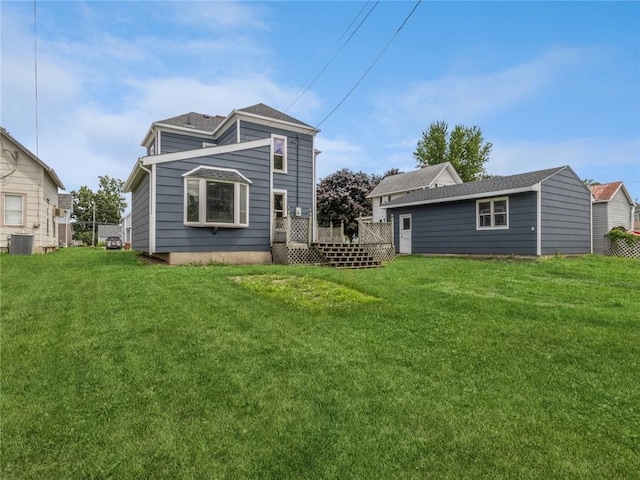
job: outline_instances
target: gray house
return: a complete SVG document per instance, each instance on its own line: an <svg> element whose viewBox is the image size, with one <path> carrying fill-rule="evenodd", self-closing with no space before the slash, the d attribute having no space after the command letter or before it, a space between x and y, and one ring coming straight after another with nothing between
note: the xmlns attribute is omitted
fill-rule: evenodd
<svg viewBox="0 0 640 480"><path fill-rule="evenodd" d="M634 219L635 203L622 182L613 182L605 184L589 186L594 198L593 202L593 252L600 254L604 253L605 236L612 228L621 226L628 230L634 229Z"/></svg>
<svg viewBox="0 0 640 480"><path fill-rule="evenodd" d="M132 249L162 258L171 264L216 262L225 263L271 263L271 242L273 218L291 213L297 216L315 215L315 136L319 130L261 103L250 107L234 110L226 117L189 113L153 123L142 143L148 154L138 160L125 184L124 191L132 193L131 237Z"/></svg>
<svg viewBox="0 0 640 480"><path fill-rule="evenodd" d="M389 218L393 217L396 250L400 253L448 254L479 254L526 255L579 254L591 252L591 193L569 166L472 182L415 191L391 201L385 205Z"/></svg>

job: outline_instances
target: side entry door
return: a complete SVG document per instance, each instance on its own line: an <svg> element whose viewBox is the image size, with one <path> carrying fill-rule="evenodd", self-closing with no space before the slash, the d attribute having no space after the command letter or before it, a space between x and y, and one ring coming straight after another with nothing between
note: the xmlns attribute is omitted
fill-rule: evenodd
<svg viewBox="0 0 640 480"><path fill-rule="evenodd" d="M411 214L399 215L399 253L404 254L412 254L411 248L412 249L411 243L412 237L412 221Z"/></svg>

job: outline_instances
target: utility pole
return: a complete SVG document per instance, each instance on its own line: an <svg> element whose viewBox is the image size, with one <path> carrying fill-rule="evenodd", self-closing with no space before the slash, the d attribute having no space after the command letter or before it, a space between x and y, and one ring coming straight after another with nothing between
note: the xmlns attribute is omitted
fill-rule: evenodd
<svg viewBox="0 0 640 480"><path fill-rule="evenodd" d="M93 206L93 218L92 241L92 247L96 246L95 245L96 223L96 206L95 201L94 199Z"/></svg>

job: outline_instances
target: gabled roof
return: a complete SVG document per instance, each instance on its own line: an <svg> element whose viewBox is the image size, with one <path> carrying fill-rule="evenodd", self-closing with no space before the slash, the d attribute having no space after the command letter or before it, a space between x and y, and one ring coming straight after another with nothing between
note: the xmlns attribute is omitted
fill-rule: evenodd
<svg viewBox="0 0 640 480"><path fill-rule="evenodd" d="M53 168L49 167L46 163L41 160L34 154L30 150L25 147L6 131L6 129L0 126L0 134L8 139L21 149L34 161L42 167L49 175L58 188L65 190L63 183L57 175ZM5 149L4 145L2 148Z"/></svg>
<svg viewBox="0 0 640 480"><path fill-rule="evenodd" d="M65 194L59 193L58 196L58 207L62 209L68 210L72 210L73 206L73 202L72 195L70 194Z"/></svg>
<svg viewBox="0 0 640 480"><path fill-rule="evenodd" d="M386 177L367 195L367 198L404 192L429 187L435 183L438 177L444 170L448 169L454 178L456 178L461 184L462 181L449 161L441 164L424 167L418 170L403 173Z"/></svg>
<svg viewBox="0 0 640 480"><path fill-rule="evenodd" d="M320 131L299 120L269 106L263 103L259 103L251 106L240 109L235 109L226 116L205 114L194 112L190 112L166 119L153 122L150 127L141 144L143 146L147 146L153 133L154 127L168 127L183 131L191 131L195 133L207 136L211 135L213 139L217 133L222 133L226 124L232 122L237 116L249 118L264 122L274 121L287 124L295 127L302 132L309 133L316 133Z"/></svg>
<svg viewBox="0 0 640 480"><path fill-rule="evenodd" d="M483 197L487 195L501 195L536 190L538 183L570 167L565 166L508 176L498 177L472 182L414 191L387 203L381 208L392 208L401 206L443 202Z"/></svg>
<svg viewBox="0 0 640 480"><path fill-rule="evenodd" d="M215 116L194 112L191 112L155 122L153 123L181 127L192 128L196 130L212 133L216 128L217 126L221 124L225 117L217 115Z"/></svg>
<svg viewBox="0 0 640 480"><path fill-rule="evenodd" d="M622 189L623 193L626 197L630 205L634 205L634 202L627 190L622 181L618 181L609 183L589 186L590 191L594 197L594 202L608 202L613 199L619 190Z"/></svg>
<svg viewBox="0 0 640 480"><path fill-rule="evenodd" d="M239 112L243 112L263 117L268 118L274 119L304 126L312 128L311 126L299 120L273 108L263 103L259 103L251 106L236 110Z"/></svg>

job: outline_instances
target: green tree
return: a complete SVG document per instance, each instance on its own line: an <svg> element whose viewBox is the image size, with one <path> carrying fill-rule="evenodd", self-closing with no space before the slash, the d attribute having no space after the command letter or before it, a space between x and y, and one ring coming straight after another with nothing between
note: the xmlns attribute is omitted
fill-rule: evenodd
<svg viewBox="0 0 640 480"><path fill-rule="evenodd" d="M417 147L413 154L417 161L417 167L437 165L449 161L464 182L476 181L488 177L485 166L489 159L489 155L492 149L492 144L484 140L481 130L478 126L468 127L457 124L449 134L447 122L437 121L430 124L427 130L423 131L422 137L418 142Z"/></svg>
<svg viewBox="0 0 640 480"><path fill-rule="evenodd" d="M372 214L371 200L365 198L380 180L376 182L372 175L362 172L353 172L345 168L327 176L320 180L316 190L317 198L317 211L318 221L321 226L339 225L343 221L345 234L351 239L357 232L357 218L361 216L368 216Z"/></svg>
<svg viewBox="0 0 640 480"><path fill-rule="evenodd" d="M73 199L73 209L72 218L74 222L74 238L90 244L94 225L94 205L95 207L95 224L118 224L127 205L122 190L124 185L124 181L106 176L99 176L99 187L96 193L86 186L81 186L79 190L70 192Z"/></svg>

